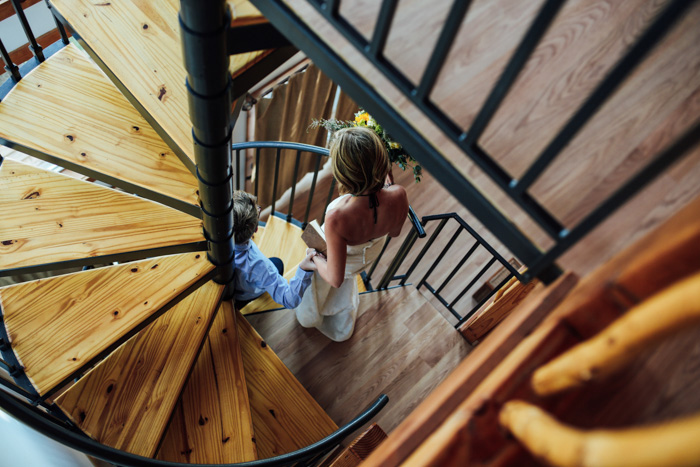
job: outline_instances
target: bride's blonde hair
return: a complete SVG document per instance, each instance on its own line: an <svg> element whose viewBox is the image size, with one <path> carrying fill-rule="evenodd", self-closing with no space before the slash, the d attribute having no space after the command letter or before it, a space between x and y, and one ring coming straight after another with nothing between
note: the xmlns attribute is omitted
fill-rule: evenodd
<svg viewBox="0 0 700 467"><path fill-rule="evenodd" d="M339 185L339 193L344 194L349 193L355 195L366 193L373 193L380 190L383 186L390 169L390 163L387 151L383 142L373 130L363 127L351 127L337 131L331 144L330 150L333 174Z"/></svg>

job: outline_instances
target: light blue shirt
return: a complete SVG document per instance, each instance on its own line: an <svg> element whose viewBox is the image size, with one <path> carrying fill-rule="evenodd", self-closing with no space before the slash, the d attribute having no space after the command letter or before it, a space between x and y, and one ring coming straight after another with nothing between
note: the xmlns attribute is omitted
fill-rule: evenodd
<svg viewBox="0 0 700 467"><path fill-rule="evenodd" d="M267 291L274 301L289 309L296 308L300 303L305 290L310 285L313 271L307 271L297 268L296 274L289 282L279 274L277 268L266 256L262 254L254 241L250 240L243 244L235 244L234 249L235 272L234 277L234 299L240 301L246 301L256 298Z"/></svg>

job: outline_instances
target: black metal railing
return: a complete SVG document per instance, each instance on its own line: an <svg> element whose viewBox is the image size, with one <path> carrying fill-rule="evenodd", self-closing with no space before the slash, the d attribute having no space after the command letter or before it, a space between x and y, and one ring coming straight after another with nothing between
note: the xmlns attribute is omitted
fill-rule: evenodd
<svg viewBox="0 0 700 467"><path fill-rule="evenodd" d="M423 216L421 224L426 227L433 222L437 222L437 226L411 264L402 275L397 273L411 252L419 236L416 230L412 229L406 236L391 263L386 269L377 285L377 289L386 289L395 281L399 281L399 286L404 286L429 252L434 260L415 286L419 289L424 286L457 320L455 327L458 327L465 322L479 309L504 285L514 276L519 282L525 282L525 277L470 225L456 213ZM465 313L458 312L456 306L467 294L481 284L484 276L495 264L507 270L507 274L485 295ZM437 288L428 281L449 254L459 254L466 249L455 266L447 267L449 272ZM450 301L443 295L447 285L457 286L460 291ZM463 233L472 239L465 248L453 248ZM459 275L464 271L475 268L479 270L467 280L462 279L468 274ZM366 281L370 282L381 255L367 274ZM451 235L444 229L450 221L457 225ZM450 240L440 242L448 235ZM478 261L473 260L481 252ZM484 251L488 259L484 260Z"/></svg>
<svg viewBox="0 0 700 467"><path fill-rule="evenodd" d="M470 1L455 0L435 46L417 85L384 56L386 40L395 24L393 20L398 0L383 0L372 36L368 39L341 15L340 0L307 0L411 102L429 118L551 238L553 246L543 252L495 206L434 147L366 79L361 76L281 0L251 0L262 13L320 68L378 120L436 178L521 260L528 266L525 280L538 277L548 284L562 272L554 262L566 251L700 141L700 125L694 126L668 148L575 226L567 228L527 191L579 131L595 114L625 79L633 73L636 67L695 1L689 0L672 0L608 74L519 179L513 177L479 145L479 139L563 5L565 0L546 0L529 27L469 128L464 128L436 106L430 97L438 76L454 43L458 31L469 11Z"/></svg>
<svg viewBox="0 0 700 467"><path fill-rule="evenodd" d="M21 422L56 441L86 454L113 464L125 467L176 467L180 466L201 467L209 466L232 467L281 467L293 465L313 465L334 449L349 435L357 430L376 416L387 403L389 398L383 394L373 403L350 422L319 441L299 450L271 458L239 463L221 464L187 464L164 461L139 456L104 445L79 432L64 421L49 412L20 401L10 394L0 390L0 407Z"/></svg>
<svg viewBox="0 0 700 467"><path fill-rule="evenodd" d="M45 48L40 45L28 21L20 0L10 0L16 16L19 21L27 40L28 47L34 58L23 63L14 63L4 44L0 40L0 54L5 65L4 68L10 75L10 79L5 82L0 88L0 99L4 98L12 87L25 75L39 64L69 43L68 36L65 29L61 23L54 17L56 24L56 28L61 36L61 40ZM52 8L48 0L45 0L48 8Z"/></svg>

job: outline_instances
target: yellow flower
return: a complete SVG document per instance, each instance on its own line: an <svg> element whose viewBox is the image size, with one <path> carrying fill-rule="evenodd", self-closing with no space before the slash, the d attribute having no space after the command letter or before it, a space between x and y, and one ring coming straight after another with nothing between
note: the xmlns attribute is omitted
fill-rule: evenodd
<svg viewBox="0 0 700 467"><path fill-rule="evenodd" d="M389 145L391 149L399 149L401 147L399 143L395 142L390 142Z"/></svg>
<svg viewBox="0 0 700 467"><path fill-rule="evenodd" d="M367 122L370 118L369 114L367 112L363 112L359 114L356 114L355 119L355 123L360 124L363 122Z"/></svg>

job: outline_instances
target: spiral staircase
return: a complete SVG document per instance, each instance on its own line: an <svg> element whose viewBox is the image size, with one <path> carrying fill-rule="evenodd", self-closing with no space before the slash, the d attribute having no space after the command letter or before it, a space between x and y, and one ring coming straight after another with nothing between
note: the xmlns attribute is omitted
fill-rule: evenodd
<svg viewBox="0 0 700 467"><path fill-rule="evenodd" d="M171 462L216 464L245 462L282 456L275 466L320 455L359 425L340 430L224 295L225 286L213 281L217 268L208 260L195 167L178 20L179 2L100 2L61 0L51 2L54 12L70 25L81 45L72 41L21 79L0 104L0 137L6 145L82 174L82 180L5 158L0 167L0 203L4 210L0 226L0 273L4 276L49 272L48 277L0 288L2 365L9 375L2 383L35 407L27 417L46 419L64 427L74 447L96 455L113 454L110 461L141 466L149 458ZM306 251L297 225L272 216L254 237L264 254L283 258L287 274L293 273ZM237 90L289 57L289 47L234 54L230 69ZM264 23L264 18L246 2L231 1L232 27ZM275 307L266 296L246 307L247 312ZM97 443L81 441L86 434Z"/></svg>

